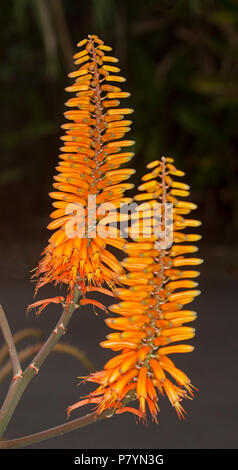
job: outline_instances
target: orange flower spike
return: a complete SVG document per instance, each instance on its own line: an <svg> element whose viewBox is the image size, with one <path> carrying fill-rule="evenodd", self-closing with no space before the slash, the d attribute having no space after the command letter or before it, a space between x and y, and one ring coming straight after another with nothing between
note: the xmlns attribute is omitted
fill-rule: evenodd
<svg viewBox="0 0 238 470"><path fill-rule="evenodd" d="M54 200L53 205L56 209L51 215L52 220L47 229L58 230L51 236L35 275L38 279L37 288L51 282L56 283L63 282L72 293L77 283L84 290L87 285L102 287L107 283L110 287L115 283L117 273L123 273L123 268L106 247L115 246L120 249L125 243L110 236L106 237L97 231L98 222L103 217L98 215L98 209L101 203L108 202L114 203L117 209L124 200L124 192L134 186L123 182L133 175L135 170L119 167L131 159L135 153L120 150L135 144L133 140L125 140L124 135L129 131L132 122L124 117L134 111L130 108L119 107L121 99L128 98L130 94L113 85L113 81L124 82L124 78L117 75L119 69L112 64L118 59L107 55L111 48L107 46L95 35L89 35L87 39L79 42L78 47L82 48L74 56L77 69L68 75L74 79L74 83L66 88L66 91L76 94L66 102L67 110L64 115L69 122L61 126L65 133L61 138L62 142L60 161L56 167L57 173L53 186L56 190L49 194ZM96 207L93 215L89 204L89 196L94 196ZM81 233L82 226L85 225L85 233ZM81 239L81 243L77 244L77 239ZM57 252L58 246L63 248ZM63 245L67 243L67 250Z"/></svg>
<svg viewBox="0 0 238 470"><path fill-rule="evenodd" d="M107 363L104 370L111 370L113 380L120 373L121 377L103 392L97 408L97 414L108 408L120 413L125 409L120 399L127 396L127 391L135 393L130 398L139 400L139 412L127 406L127 410L145 417L147 405L153 419L157 422L158 404L158 394L166 394L180 418L184 417L184 411L180 403L183 398L188 398L188 394L193 395L191 381L166 355L192 352L194 347L186 344L172 344L192 338L195 332L194 328L183 325L196 319L196 313L189 310L183 310L183 306L191 301L201 292L197 290L197 282L191 280L199 275L198 271L186 270L186 266L199 265L203 261L190 255L197 253L197 248L187 242L194 242L200 239L199 235L181 233L187 227L195 227L201 225L197 220L183 218L197 207L193 204L178 201L177 197L187 197L189 187L183 183L173 182L173 177L183 176L183 172L178 171L173 164L173 159L162 157L161 162L155 161L147 166L152 171L143 178L144 183L139 188L144 192L141 198L152 204L157 200L161 203L161 218L162 235L165 228L165 203L170 202L174 204L173 219L173 244L168 247L161 245L161 231L157 234L149 233L151 221L146 220L146 239L142 233L133 241L125 244L124 249L128 255L121 264L127 271L117 277L121 285L114 293L119 302L110 306L109 310L119 315L115 318L110 318L106 322L109 327L119 331L108 335L108 340L101 343L102 347L122 352ZM139 216L139 228L142 229L144 220ZM135 200L140 200L140 195L136 195ZM133 376L127 374L137 370ZM119 384L120 391L114 387ZM178 384L173 383L168 376ZM147 212L149 207L144 206Z"/></svg>

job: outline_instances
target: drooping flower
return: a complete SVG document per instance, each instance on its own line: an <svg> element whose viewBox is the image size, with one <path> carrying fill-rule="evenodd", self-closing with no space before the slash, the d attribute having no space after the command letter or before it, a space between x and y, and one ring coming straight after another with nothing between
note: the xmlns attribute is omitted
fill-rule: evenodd
<svg viewBox="0 0 238 470"><path fill-rule="evenodd" d="M120 69L115 65L118 61L115 57L105 54L112 49L95 35L90 35L77 45L82 49L74 55L77 70L68 75L76 80L73 85L66 88L67 92L73 92L75 96L66 102L69 109L64 116L71 122L61 125L66 134L61 137L63 144L57 169L58 173L53 184L54 191L50 193L55 210L51 214L52 221L47 229L54 230L36 272L37 288L51 282L66 284L71 292L76 284L83 288L87 285L101 286L105 283L112 285L117 274L124 270L108 247L112 246L121 249L124 243L116 227L110 227L110 235L105 235L107 224L118 221L117 207L131 200L124 197L124 192L134 186L125 181L134 173L133 169L121 168L121 165L129 161L134 154L123 149L134 144L134 141L124 139L125 134L130 130L131 122L126 117L134 111L130 108L120 106L120 99L129 97L131 93L123 92L117 85L126 80L118 74ZM113 206L116 211L110 213L105 224L105 215Z"/></svg>
<svg viewBox="0 0 238 470"><path fill-rule="evenodd" d="M126 243L124 249L128 255L121 265L128 271L118 277L123 286L116 290L116 296L119 302L110 306L109 310L118 316L106 319L107 325L114 330L100 346L120 353L107 362L102 371L90 375L85 379L100 385L88 397L69 408L68 412L86 403L93 403L97 405L95 413L99 414L108 409L118 413L130 411L145 419L147 405L153 418L156 422L159 409L159 394L166 395L180 417L184 417L184 410L180 401L193 395L193 388L187 375L177 367L168 356L177 353L187 353L193 350L193 346L183 342L194 337L195 329L187 325L196 318L196 313L186 307L199 293L195 279L200 273L193 268L203 261L196 257L197 247L192 244L199 240L201 236L191 233L184 233L185 228L200 226L200 221L183 217L196 207L196 205L179 199L189 196L189 185L172 180L185 174L176 169L172 159L163 157L160 161L152 162L147 166L151 171L143 177L143 184L138 188L142 193L135 196L135 200L148 201L151 208L155 202L160 202L160 214L161 230L146 237L139 234L136 240ZM163 239L166 228L166 206L169 202L173 204L173 246L166 246ZM139 402L139 409L125 406L124 401L128 394ZM141 219L137 218L137 222L142 231ZM151 227L152 219L148 223L145 228Z"/></svg>
<svg viewBox="0 0 238 470"><path fill-rule="evenodd" d="M33 308L38 308L37 315L41 314L42 310L44 309L51 303L59 304L64 302L64 297L62 296L57 296L57 297L46 299L39 301L32 303L34 304L29 305L27 309L27 313Z"/></svg>

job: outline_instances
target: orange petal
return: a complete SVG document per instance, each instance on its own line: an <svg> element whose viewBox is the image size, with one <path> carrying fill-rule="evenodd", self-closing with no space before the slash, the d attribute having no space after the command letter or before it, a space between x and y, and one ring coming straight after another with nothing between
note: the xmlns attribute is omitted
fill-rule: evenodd
<svg viewBox="0 0 238 470"><path fill-rule="evenodd" d="M40 307L38 310L37 315L39 315L43 309L47 307L50 303L61 303L65 301L64 297L60 296L52 298L51 298L38 301L32 304L27 307L27 312L33 308L40 306Z"/></svg>

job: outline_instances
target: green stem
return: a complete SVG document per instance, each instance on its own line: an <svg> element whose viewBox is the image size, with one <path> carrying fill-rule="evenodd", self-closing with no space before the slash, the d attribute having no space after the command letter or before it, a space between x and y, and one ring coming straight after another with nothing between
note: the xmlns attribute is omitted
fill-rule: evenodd
<svg viewBox="0 0 238 470"><path fill-rule="evenodd" d="M37 329L31 328L26 328L26 329L19 331L13 335L13 340L15 345L21 341L22 340L29 337L37 337L41 336L41 331ZM0 368L1 366L1 365L4 361L8 353L8 348L6 344L5 344L1 347L0 352Z"/></svg>
<svg viewBox="0 0 238 470"><path fill-rule="evenodd" d="M13 414L25 390L44 362L55 345L63 335L75 309L77 308L77 304L81 293L81 289L75 288L73 301L70 305L65 307L61 316L55 328L41 349L34 358L31 363L24 372L21 379L20 377L12 381L8 392L0 412L0 438L2 437Z"/></svg>

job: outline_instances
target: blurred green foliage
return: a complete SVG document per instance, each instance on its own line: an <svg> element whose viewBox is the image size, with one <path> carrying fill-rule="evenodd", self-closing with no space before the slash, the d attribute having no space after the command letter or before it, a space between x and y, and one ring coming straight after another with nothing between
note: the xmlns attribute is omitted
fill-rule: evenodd
<svg viewBox="0 0 238 470"><path fill-rule="evenodd" d="M164 154L176 157L177 165L186 172L207 223L208 231L216 231L217 240L233 240L238 223L238 189L237 185L238 147L238 0L17 0L10 0L1 3L0 14L2 55L0 72L1 126L1 167L0 178L5 226L12 229L17 221L20 233L27 224L28 232L35 234L39 217L45 217L49 212L48 194L57 161L60 131L66 98L65 87L69 82L66 75L73 68L72 57L77 42L89 33L95 33L114 48L115 55L119 57L122 71L128 80L126 88L133 93L129 105L135 108L134 123L131 137L136 140L136 158L133 163L137 170L137 178L141 176L147 162Z"/></svg>

